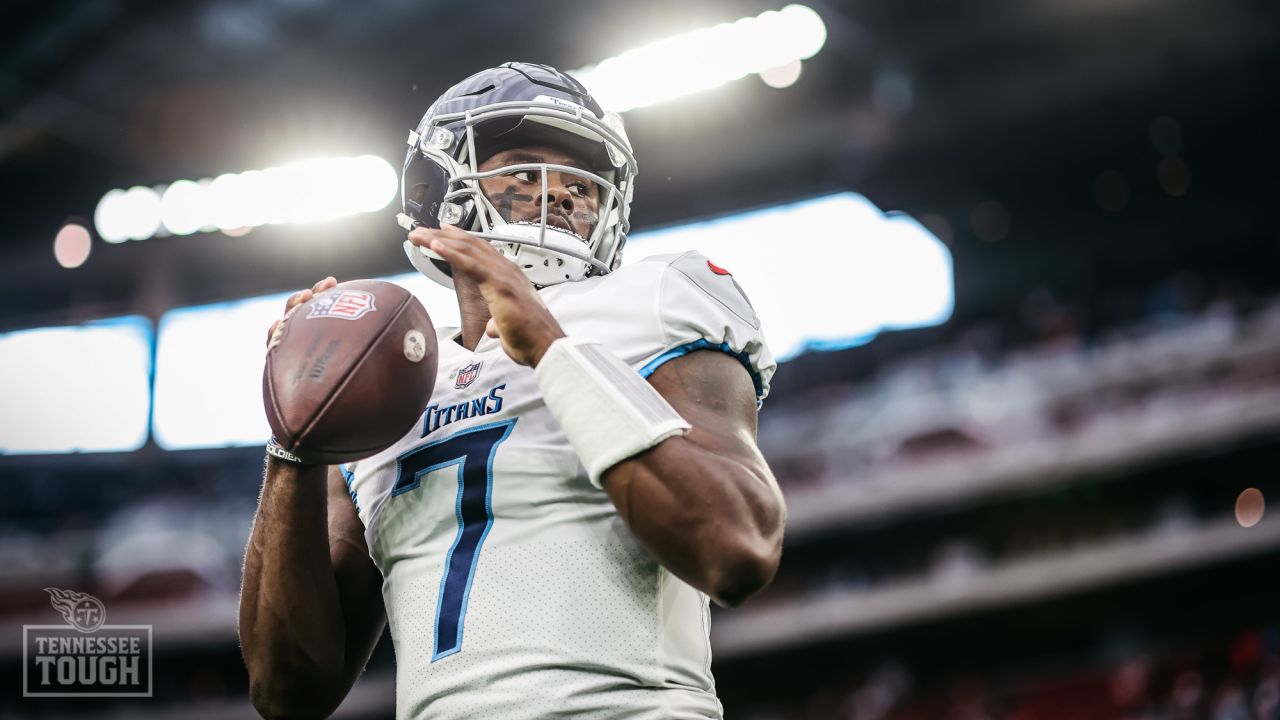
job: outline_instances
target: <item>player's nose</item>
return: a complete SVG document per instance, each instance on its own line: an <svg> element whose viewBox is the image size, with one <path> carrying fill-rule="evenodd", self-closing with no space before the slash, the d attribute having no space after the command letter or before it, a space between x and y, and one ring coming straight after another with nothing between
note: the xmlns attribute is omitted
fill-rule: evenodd
<svg viewBox="0 0 1280 720"><path fill-rule="evenodd" d="M546 192L540 200L549 206L558 206L571 213L574 207L573 196L568 187L568 180L560 173L548 173Z"/></svg>

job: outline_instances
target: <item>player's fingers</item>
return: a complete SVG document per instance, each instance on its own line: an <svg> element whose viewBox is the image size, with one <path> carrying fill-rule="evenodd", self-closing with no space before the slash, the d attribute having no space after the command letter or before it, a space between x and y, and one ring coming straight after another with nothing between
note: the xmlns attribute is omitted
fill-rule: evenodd
<svg viewBox="0 0 1280 720"><path fill-rule="evenodd" d="M410 242L421 247L429 249L432 241L438 238L458 238L459 236L444 229L452 226L444 226L444 228L432 228L422 227L416 228L407 235ZM462 233L463 236L469 236L465 233Z"/></svg>
<svg viewBox="0 0 1280 720"><path fill-rule="evenodd" d="M482 256L486 255L496 257L501 255L488 240L478 237L453 225L442 225L440 232L441 237L451 240L456 240L461 246Z"/></svg>
<svg viewBox="0 0 1280 720"><path fill-rule="evenodd" d="M481 263L486 263L492 269L500 268L505 261L500 251L487 240L451 227L452 232L436 237L440 240L456 248L461 252L471 256Z"/></svg>
<svg viewBox="0 0 1280 720"><path fill-rule="evenodd" d="M439 229L427 228L417 228L409 233L408 238L411 243L434 251L433 243L438 242L446 243L446 247L452 248L459 252L479 254L481 257L487 254L498 255L497 251L486 241L453 225L442 225Z"/></svg>
<svg viewBox="0 0 1280 720"><path fill-rule="evenodd" d="M333 276L328 276L314 284L311 290L313 294L319 293L336 285L336 280Z"/></svg>
<svg viewBox="0 0 1280 720"><path fill-rule="evenodd" d="M286 316L293 309L309 300L313 297L313 293L310 289L307 289L296 292L287 299L285 309Z"/></svg>
<svg viewBox="0 0 1280 720"><path fill-rule="evenodd" d="M278 328L282 322L281 320L275 320L270 327L267 334L267 343L269 347L272 340Z"/></svg>
<svg viewBox="0 0 1280 720"><path fill-rule="evenodd" d="M452 226L443 226L439 228L430 228L422 227L416 228L408 234L409 241L422 247L429 247L434 240L464 240L472 236L467 233L463 232Z"/></svg>
<svg viewBox="0 0 1280 720"><path fill-rule="evenodd" d="M482 265L473 250L464 242L457 238L438 236L432 238L428 246L456 270L472 274L482 270Z"/></svg>
<svg viewBox="0 0 1280 720"><path fill-rule="evenodd" d="M438 232L442 235L446 237L454 238L467 243L476 243L488 246L487 242L477 237L454 225L446 224L442 224Z"/></svg>
<svg viewBox="0 0 1280 720"><path fill-rule="evenodd" d="M499 338L500 336L496 321L495 319L491 318L487 321L485 332L488 337L495 338Z"/></svg>
<svg viewBox="0 0 1280 720"><path fill-rule="evenodd" d="M420 228L415 229L408 233L407 239L414 245L425 248L429 247L430 242L434 235L434 231L428 228Z"/></svg>

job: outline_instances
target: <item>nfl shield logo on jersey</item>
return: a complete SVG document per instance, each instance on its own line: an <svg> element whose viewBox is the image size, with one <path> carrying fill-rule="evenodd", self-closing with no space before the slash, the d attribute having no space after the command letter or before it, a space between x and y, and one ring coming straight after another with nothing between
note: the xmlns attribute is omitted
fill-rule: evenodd
<svg viewBox="0 0 1280 720"><path fill-rule="evenodd" d="M465 388L472 384L476 378L481 367L481 361L477 361L473 363L465 366L459 370L455 384L455 389L460 389Z"/></svg>
<svg viewBox="0 0 1280 720"><path fill-rule="evenodd" d="M376 309L374 305L374 296L369 292L348 289L339 291L335 290L323 293L317 296L307 319L330 317L351 320L355 320Z"/></svg>

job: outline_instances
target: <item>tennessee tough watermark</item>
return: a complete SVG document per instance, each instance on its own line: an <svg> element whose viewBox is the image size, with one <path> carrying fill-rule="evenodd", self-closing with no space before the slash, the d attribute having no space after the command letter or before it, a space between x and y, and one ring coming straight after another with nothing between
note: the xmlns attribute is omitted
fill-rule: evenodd
<svg viewBox="0 0 1280 720"><path fill-rule="evenodd" d="M23 692L24 697L150 697L152 693L152 625L105 625L106 609L100 599L85 593L46 587L52 606L64 617L65 625L24 625Z"/></svg>

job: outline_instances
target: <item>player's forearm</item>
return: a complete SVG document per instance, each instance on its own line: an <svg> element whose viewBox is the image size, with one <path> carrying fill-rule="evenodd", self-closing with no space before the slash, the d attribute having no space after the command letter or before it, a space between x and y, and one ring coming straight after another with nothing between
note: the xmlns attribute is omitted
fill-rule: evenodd
<svg viewBox="0 0 1280 720"><path fill-rule="evenodd" d="M329 713L333 699L326 697L326 689L341 686L345 630L337 583L331 563L327 529L326 466L300 468L271 458L269 462L261 498L246 552L239 620L240 637L255 706L266 716Z"/></svg>
<svg viewBox="0 0 1280 720"><path fill-rule="evenodd" d="M604 485L628 526L666 568L725 606L737 606L768 584L776 571L781 553L785 507L763 459L750 464L710 453L687 436L671 438L607 471Z"/></svg>

